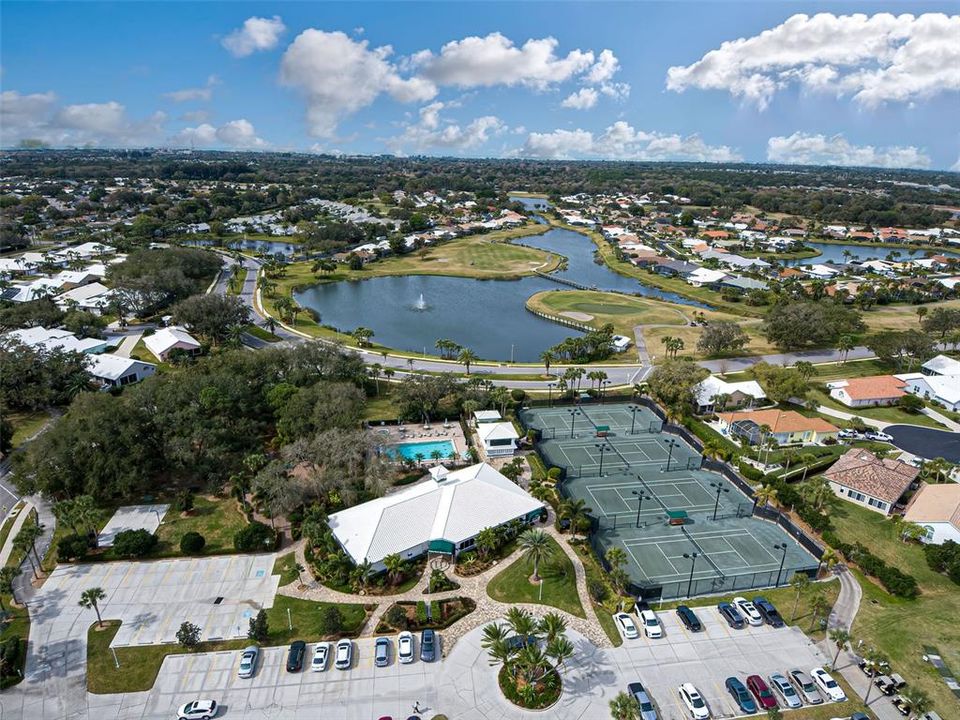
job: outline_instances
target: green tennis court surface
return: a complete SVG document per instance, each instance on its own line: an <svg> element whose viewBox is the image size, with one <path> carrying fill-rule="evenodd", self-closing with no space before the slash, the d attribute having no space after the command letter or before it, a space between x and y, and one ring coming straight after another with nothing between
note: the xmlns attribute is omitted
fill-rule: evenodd
<svg viewBox="0 0 960 720"><path fill-rule="evenodd" d="M611 547L621 547L629 558L625 568L639 592L646 596L670 598L764 587L787 582L794 572L810 572L818 567L817 561L776 524L752 516L753 502L721 474L701 469L702 456L678 436L662 432L660 419L644 406L610 405L524 409L519 416L525 427L539 429L542 438L537 448L548 467L563 468L562 496L584 500L596 521L590 541L601 556Z"/></svg>

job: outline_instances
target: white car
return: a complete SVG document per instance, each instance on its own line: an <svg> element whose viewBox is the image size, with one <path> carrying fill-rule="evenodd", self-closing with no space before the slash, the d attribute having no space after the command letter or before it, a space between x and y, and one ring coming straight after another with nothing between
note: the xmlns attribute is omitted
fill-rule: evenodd
<svg viewBox="0 0 960 720"><path fill-rule="evenodd" d="M655 639L663 637L663 629L656 613L652 610L643 610L640 614L640 618L645 634L648 638Z"/></svg>
<svg viewBox="0 0 960 720"><path fill-rule="evenodd" d="M752 602L743 597L734 597L733 603L750 626L762 626L764 623L761 615Z"/></svg>
<svg viewBox="0 0 960 720"><path fill-rule="evenodd" d="M692 683L685 683L678 688L678 693L681 700L690 712L691 716L695 720L708 720L710 716L710 712L703 697Z"/></svg>
<svg viewBox="0 0 960 720"><path fill-rule="evenodd" d="M201 699L185 704L179 707L177 713L179 720L208 720L217 714L218 708L216 701L209 699Z"/></svg>
<svg viewBox="0 0 960 720"><path fill-rule="evenodd" d="M331 643L327 642L319 642L316 646L311 663L311 671L316 672L321 672L327 669L331 648Z"/></svg>
<svg viewBox="0 0 960 720"><path fill-rule="evenodd" d="M811 669L810 674L816 684L823 693L831 700L835 702L845 702L847 698L843 690L835 680L821 667Z"/></svg>
<svg viewBox="0 0 960 720"><path fill-rule="evenodd" d="M335 663L335 668L342 670L346 670L350 668L352 664L352 660L353 644L351 640L347 639L342 639L336 644Z"/></svg>
<svg viewBox="0 0 960 720"><path fill-rule="evenodd" d="M398 639L398 659L401 664L408 664L414 662L414 638L412 632L407 631L400 633Z"/></svg>
<svg viewBox="0 0 960 720"><path fill-rule="evenodd" d="M628 614L623 612L612 615L617 625L626 639L637 639L639 636L639 632L636 625Z"/></svg>

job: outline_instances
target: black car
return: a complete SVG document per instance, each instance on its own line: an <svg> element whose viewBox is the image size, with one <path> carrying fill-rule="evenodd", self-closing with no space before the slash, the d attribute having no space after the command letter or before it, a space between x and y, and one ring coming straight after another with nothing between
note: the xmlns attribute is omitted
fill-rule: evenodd
<svg viewBox="0 0 960 720"><path fill-rule="evenodd" d="M306 643L300 639L290 644L286 665L287 672L299 672L302 668L306 647Z"/></svg>
<svg viewBox="0 0 960 720"><path fill-rule="evenodd" d="M765 622L775 628L783 627L785 623L776 608L767 600L761 596L757 596L753 598L753 604Z"/></svg>
<svg viewBox="0 0 960 720"><path fill-rule="evenodd" d="M743 629L745 624L743 618L735 606L728 602L720 602L718 605L718 611L731 628L738 629Z"/></svg>
<svg viewBox="0 0 960 720"><path fill-rule="evenodd" d="M433 662L436 657L436 636L434 630L430 629L424 629L421 634L420 645L420 659L424 662Z"/></svg>
<svg viewBox="0 0 960 720"><path fill-rule="evenodd" d="M698 632L703 630L703 626L694 612L687 606L681 604L676 611L678 616L687 629L693 632Z"/></svg>

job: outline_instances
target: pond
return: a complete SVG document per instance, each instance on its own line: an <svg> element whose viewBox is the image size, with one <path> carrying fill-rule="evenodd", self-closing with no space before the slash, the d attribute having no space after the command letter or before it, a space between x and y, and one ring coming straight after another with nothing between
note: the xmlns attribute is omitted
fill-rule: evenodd
<svg viewBox="0 0 960 720"><path fill-rule="evenodd" d="M508 199L512 202L517 202L524 206L527 211L540 211L548 209L552 206L545 197L530 197L524 196L508 195Z"/></svg>
<svg viewBox="0 0 960 720"><path fill-rule="evenodd" d="M789 266L817 264L828 262L833 263L844 264L852 260L858 260L863 261L875 259L886 259L890 252L899 252L901 260L922 258L926 256L927 249L905 247L898 245L888 245L882 244L868 245L820 243L807 241L805 245L820 251L821 255L811 258L783 260L783 265ZM950 255L955 254L948 251L942 251L938 249L936 253ZM844 254L845 249L851 254L849 260Z"/></svg>
<svg viewBox="0 0 960 720"><path fill-rule="evenodd" d="M223 244L224 249L242 250L259 254L292 256L302 251L302 246L287 242L246 239L228 242ZM207 247L217 245L212 239L192 239L183 241L184 245Z"/></svg>

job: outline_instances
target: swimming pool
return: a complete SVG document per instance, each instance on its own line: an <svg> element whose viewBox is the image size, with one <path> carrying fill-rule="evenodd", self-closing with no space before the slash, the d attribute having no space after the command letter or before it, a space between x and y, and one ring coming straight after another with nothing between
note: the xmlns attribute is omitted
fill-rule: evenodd
<svg viewBox="0 0 960 720"><path fill-rule="evenodd" d="M430 460L434 451L439 451L444 460L457 453L452 441L448 440L435 440L419 442L407 442L385 447L384 451L388 456L395 457L399 456L409 460L417 461L417 454L421 455L423 460Z"/></svg>

